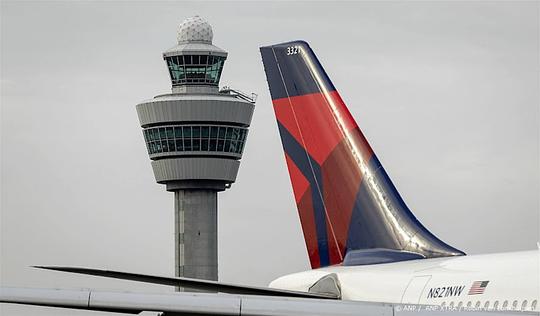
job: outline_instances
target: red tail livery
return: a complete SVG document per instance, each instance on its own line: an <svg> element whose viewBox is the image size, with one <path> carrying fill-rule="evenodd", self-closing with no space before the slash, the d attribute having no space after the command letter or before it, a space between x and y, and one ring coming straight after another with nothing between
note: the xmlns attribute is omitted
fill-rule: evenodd
<svg viewBox="0 0 540 316"><path fill-rule="evenodd" d="M348 251L378 248L413 252L425 257L434 257L462 255L462 252L444 243L428 231L414 216L403 201L324 70L308 44L302 41L295 41L260 48L286 159L312 268L341 263Z"/></svg>

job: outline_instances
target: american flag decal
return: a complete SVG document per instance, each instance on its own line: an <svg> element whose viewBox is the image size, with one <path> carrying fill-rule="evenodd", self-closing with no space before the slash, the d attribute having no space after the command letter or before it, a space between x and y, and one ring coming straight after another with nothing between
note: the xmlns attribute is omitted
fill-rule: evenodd
<svg viewBox="0 0 540 316"><path fill-rule="evenodd" d="M468 295L472 295L483 294L489 282L490 281L475 281L472 285L468 293Z"/></svg>

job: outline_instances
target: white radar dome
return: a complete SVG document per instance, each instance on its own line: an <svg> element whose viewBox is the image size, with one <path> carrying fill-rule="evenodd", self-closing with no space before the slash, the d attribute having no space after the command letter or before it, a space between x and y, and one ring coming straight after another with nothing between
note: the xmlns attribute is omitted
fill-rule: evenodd
<svg viewBox="0 0 540 316"><path fill-rule="evenodd" d="M213 37L213 33L211 25L207 21L202 18L198 16L194 16L186 19L181 23L178 29L178 33L177 38L179 44L191 42L202 42L211 44Z"/></svg>

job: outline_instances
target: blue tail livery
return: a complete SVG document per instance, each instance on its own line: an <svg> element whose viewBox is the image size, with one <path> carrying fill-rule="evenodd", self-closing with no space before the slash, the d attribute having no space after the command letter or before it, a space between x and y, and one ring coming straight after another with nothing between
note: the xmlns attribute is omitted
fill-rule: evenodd
<svg viewBox="0 0 540 316"><path fill-rule="evenodd" d="M399 194L309 45L303 41L294 41L260 48L277 122L311 265L315 268L342 263L348 252L379 248L413 253L425 258L456 256L464 253L446 244L431 233L416 219Z"/></svg>

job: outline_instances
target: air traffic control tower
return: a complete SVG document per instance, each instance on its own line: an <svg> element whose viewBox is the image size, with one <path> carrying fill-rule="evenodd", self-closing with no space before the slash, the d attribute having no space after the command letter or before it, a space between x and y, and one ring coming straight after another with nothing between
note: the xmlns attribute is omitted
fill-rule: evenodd
<svg viewBox="0 0 540 316"><path fill-rule="evenodd" d="M159 95L150 100L140 103L136 107L155 178L158 183L166 185L166 190L174 193L175 234L175 272L178 277L184 277L217 280L218 276L217 231L217 193L227 189L235 182L254 109L255 95L249 96L229 88L219 89L218 87L227 52L212 44L213 34L212 27L202 18L195 16L182 22L178 31L178 45L164 52L163 56L168 68L172 84L172 93Z"/></svg>

